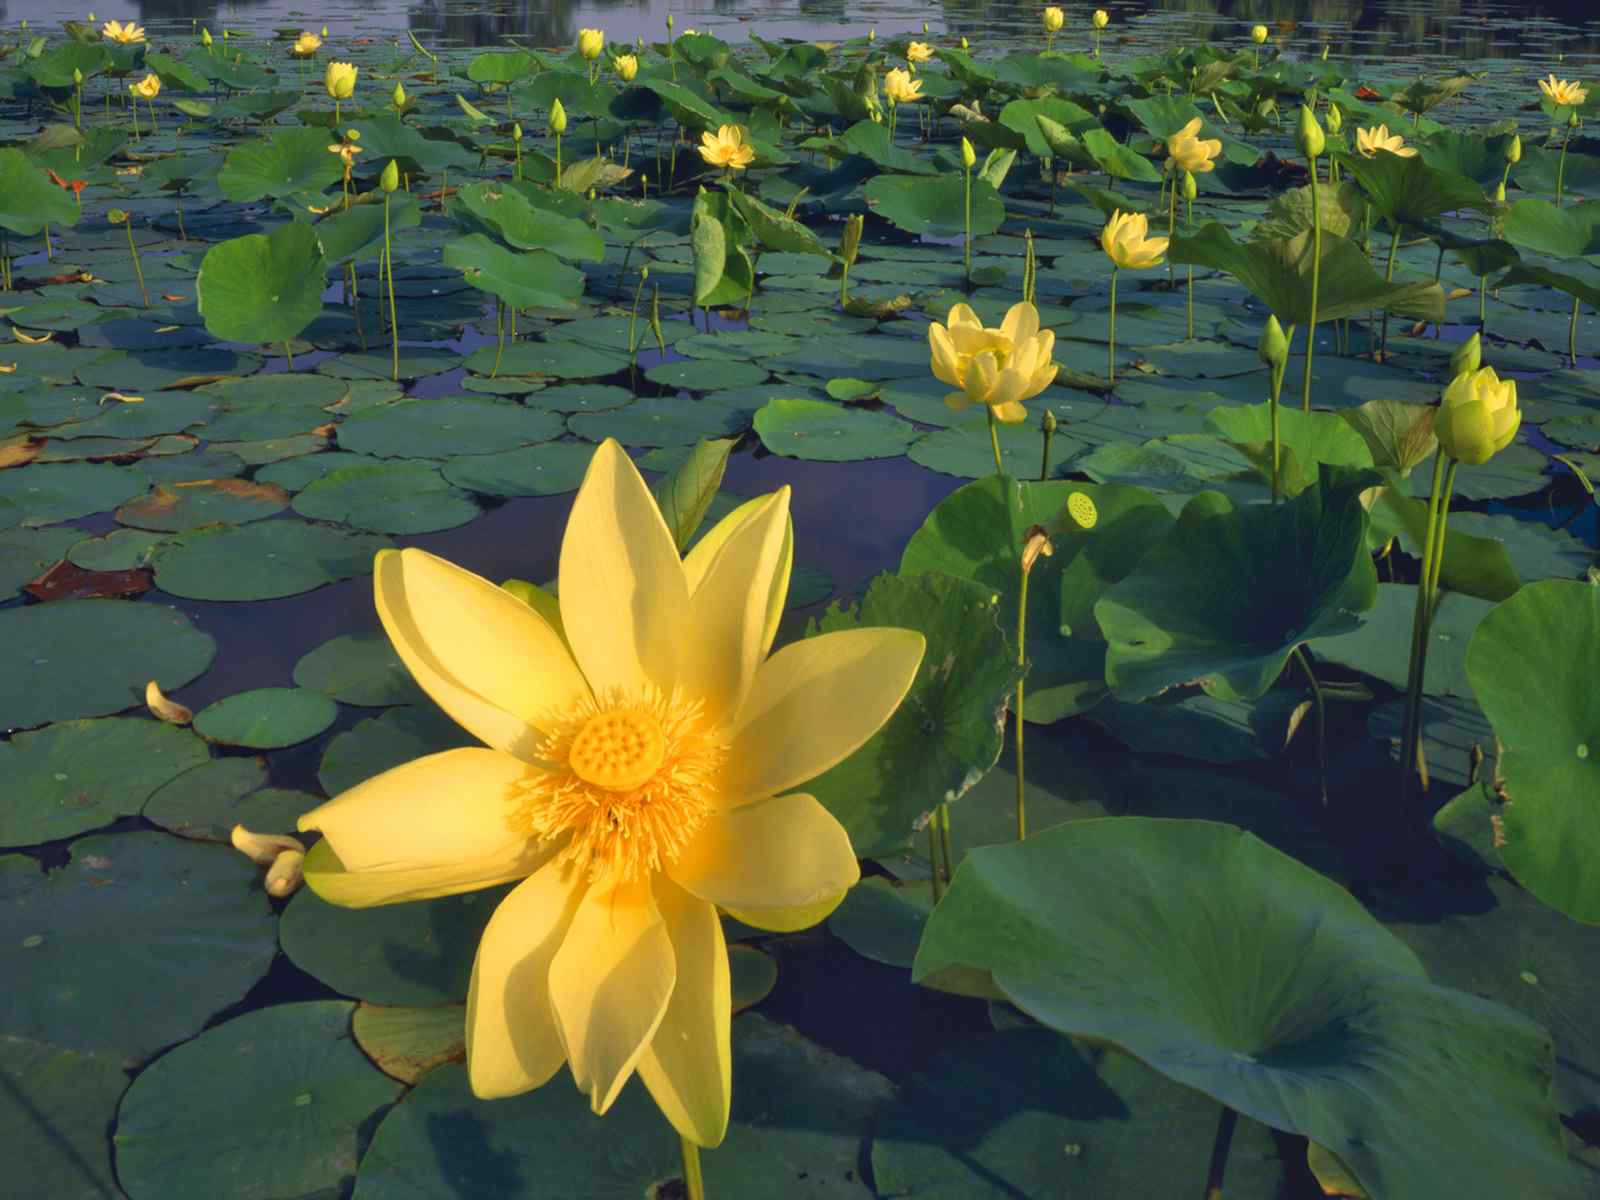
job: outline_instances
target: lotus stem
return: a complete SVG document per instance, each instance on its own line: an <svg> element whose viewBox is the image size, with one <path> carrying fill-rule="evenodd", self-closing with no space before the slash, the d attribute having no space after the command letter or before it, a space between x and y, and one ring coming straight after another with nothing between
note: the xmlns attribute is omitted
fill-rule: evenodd
<svg viewBox="0 0 1600 1200"><path fill-rule="evenodd" d="M1305 674L1312 692L1317 719L1318 759L1321 800L1325 808L1328 804L1326 748L1325 703L1323 691L1304 652L1304 645L1294 647L1293 655Z"/></svg>
<svg viewBox="0 0 1600 1200"><path fill-rule="evenodd" d="M1385 283L1392 283L1397 253L1404 225L1396 221L1392 235L1385 275ZM1387 359L1387 334L1389 322L1389 311L1386 306L1383 311L1379 355L1379 362Z"/></svg>
<svg viewBox="0 0 1600 1200"><path fill-rule="evenodd" d="M1280 466L1281 449L1280 428L1280 399L1283 380L1286 373L1287 361L1286 356L1282 365L1274 364L1269 373L1269 409L1271 449L1272 453L1270 479L1272 504L1278 504L1281 499ZM1291 347L1296 329L1292 324L1287 331L1286 340Z"/></svg>
<svg viewBox="0 0 1600 1200"><path fill-rule="evenodd" d="M965 288L970 294L972 287L972 168L964 168L964 264Z"/></svg>
<svg viewBox="0 0 1600 1200"><path fill-rule="evenodd" d="M1186 307L1187 329L1187 336L1186 340L1193 341L1195 337L1194 326L1194 269L1191 263L1187 268L1187 303ZM1193 228L1193 201L1186 198L1186 230L1192 232Z"/></svg>
<svg viewBox="0 0 1600 1200"><path fill-rule="evenodd" d="M688 1139L680 1136L681 1154L684 1174L685 1194L687 1200L705 1200L705 1188L699 1156L699 1147Z"/></svg>
<svg viewBox="0 0 1600 1200"><path fill-rule="evenodd" d="M1576 367L1576 339L1577 327L1580 310L1580 299L1575 296L1573 300L1572 312L1569 324L1569 367Z"/></svg>
<svg viewBox="0 0 1600 1200"><path fill-rule="evenodd" d="M1206 1183L1205 1200L1222 1200L1225 1169L1237 1121L1237 1111L1224 1105L1220 1115L1209 1162Z"/></svg>
<svg viewBox="0 0 1600 1200"><path fill-rule="evenodd" d="M635 335L639 306L642 298L642 290L648 276L647 270L641 270L630 315L628 342L630 353L630 372L635 372L637 368L637 359L640 342L636 342Z"/></svg>
<svg viewBox="0 0 1600 1200"><path fill-rule="evenodd" d="M1024 769L1024 714L1025 686L1023 678L1019 678L1016 685L1015 714L1016 823L1018 841L1024 840L1027 832ZM1021 573L1018 606L1017 665L1021 670L1026 668L1025 646L1029 573L1025 568Z"/></svg>
<svg viewBox="0 0 1600 1200"><path fill-rule="evenodd" d="M949 802L944 802L939 805L937 812L940 829L941 854L944 878L946 885L953 880L954 870L952 859L953 855L953 844Z"/></svg>
<svg viewBox="0 0 1600 1200"><path fill-rule="evenodd" d="M1043 428L1043 444L1040 474L1039 478L1041 482L1046 481L1049 476L1050 453L1054 430L1054 423L1046 423Z"/></svg>
<svg viewBox="0 0 1600 1200"><path fill-rule="evenodd" d="M390 218L390 193L384 192L384 257L383 264L387 274L387 286L391 332L392 356L392 382L398 382L398 335L397 312L395 303Z"/></svg>
<svg viewBox="0 0 1600 1200"><path fill-rule="evenodd" d="M158 126L156 109L155 104L153 99L146 101L149 108L150 115L151 131L153 135L158 131ZM135 100L135 109L138 103Z"/></svg>
<svg viewBox="0 0 1600 1200"><path fill-rule="evenodd" d="M45 222L42 229L44 242L47 255L47 261L53 261L53 245L48 222Z"/></svg>
<svg viewBox="0 0 1600 1200"><path fill-rule="evenodd" d="M495 361L490 378L497 378L504 347L504 302L497 297L496 305L497 325L497 352Z"/></svg>
<svg viewBox="0 0 1600 1200"><path fill-rule="evenodd" d="M1409 807L1413 772L1421 773L1426 788L1426 768L1420 745L1421 705L1431 624L1437 604L1436 592L1442 563L1449 506L1457 465L1452 459L1447 470L1443 448L1436 453L1430 491L1428 517L1422 554L1422 570L1414 612L1413 635L1408 671L1407 698L1402 731L1400 800L1403 808Z"/></svg>
<svg viewBox="0 0 1600 1200"><path fill-rule="evenodd" d="M560 188L562 173L562 157L561 146L562 136L558 131L555 135L555 165L554 186Z"/></svg>
<svg viewBox="0 0 1600 1200"><path fill-rule="evenodd" d="M988 427L996 468L997 475L1004 476L1005 472L998 438L997 423L994 407L985 405L988 418Z"/></svg>
<svg viewBox="0 0 1600 1200"><path fill-rule="evenodd" d="M130 213L124 221L130 248L130 253L141 291L144 307L149 308L150 304L140 261L132 229L132 219Z"/></svg>
<svg viewBox="0 0 1600 1200"><path fill-rule="evenodd" d="M1555 197L1555 206L1560 207L1563 201L1564 183L1564 170L1571 134L1570 124L1563 139L1561 152L1558 162Z"/></svg>
<svg viewBox="0 0 1600 1200"><path fill-rule="evenodd" d="M937 905L941 900L943 891L941 873L938 857L939 840L939 809L935 808L929 815L927 825L928 831L931 893L933 904Z"/></svg>
<svg viewBox="0 0 1600 1200"><path fill-rule="evenodd" d="M1174 171L1168 199L1169 217L1168 239L1169 243L1175 235L1176 214L1178 195L1178 179ZM1169 277L1169 290L1175 281L1175 265L1169 255L1167 262Z"/></svg>
<svg viewBox="0 0 1600 1200"><path fill-rule="evenodd" d="M1313 234L1312 286L1308 327L1308 335L1302 385L1302 411L1309 414L1314 350L1320 283L1320 263L1322 244L1322 232L1320 220L1320 188L1317 182L1316 156L1311 158Z"/></svg>
<svg viewBox="0 0 1600 1200"><path fill-rule="evenodd" d="M294 363L292 351L292 346L289 340L285 338L284 346L287 364L287 369L290 373L294 371Z"/></svg>
<svg viewBox="0 0 1600 1200"><path fill-rule="evenodd" d="M1478 294L1479 301L1478 310L1480 326L1480 336L1486 333L1486 275L1480 275Z"/></svg>
<svg viewBox="0 0 1600 1200"><path fill-rule="evenodd" d="M1110 293L1110 302L1108 340L1108 383L1114 387L1115 381L1116 310L1117 285L1119 270L1114 264L1111 276Z"/></svg>

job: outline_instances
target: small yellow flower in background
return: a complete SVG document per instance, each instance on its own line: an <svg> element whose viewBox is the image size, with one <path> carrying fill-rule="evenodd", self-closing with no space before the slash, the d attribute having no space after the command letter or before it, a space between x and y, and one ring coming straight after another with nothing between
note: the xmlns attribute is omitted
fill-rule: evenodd
<svg viewBox="0 0 1600 1200"><path fill-rule="evenodd" d="M207 48L211 47L213 43L213 39L208 28L202 27L200 34L200 39L203 46Z"/></svg>
<svg viewBox="0 0 1600 1200"><path fill-rule="evenodd" d="M130 91L139 97L150 101L156 98L161 89L161 83L159 77L152 73L146 75L142 80L128 85Z"/></svg>
<svg viewBox="0 0 1600 1200"><path fill-rule="evenodd" d="M618 55L614 61L614 65L618 75L623 81L630 82L636 77L639 65L637 56L633 54Z"/></svg>
<svg viewBox="0 0 1600 1200"><path fill-rule="evenodd" d="M709 164L735 170L745 169L754 160L755 152L744 140L744 129L737 125L722 125L714 135L708 131L702 133L699 151L703 159Z"/></svg>
<svg viewBox="0 0 1600 1200"><path fill-rule="evenodd" d="M146 32L144 28L130 21L125 24L111 19L104 24L101 31L103 38L121 44L132 44L146 41Z"/></svg>
<svg viewBox="0 0 1600 1200"><path fill-rule="evenodd" d="M1108 26L1110 18L1108 12L1103 9L1097 9L1092 16L1092 24L1095 29L1102 30Z"/></svg>
<svg viewBox="0 0 1600 1200"><path fill-rule="evenodd" d="M908 46L906 53L907 61L913 64L929 61L934 57L935 48L927 43L912 41Z"/></svg>
<svg viewBox="0 0 1600 1200"><path fill-rule="evenodd" d="M352 139L331 145L327 148L329 152L338 156L342 160L344 175L348 179L351 174L356 156L362 153L362 148Z"/></svg>
<svg viewBox="0 0 1600 1200"><path fill-rule="evenodd" d="M1214 168L1214 160L1221 152L1223 143L1218 139L1200 139L1198 135L1202 125L1202 118L1196 117L1166 141L1170 160L1180 169L1193 173L1211 172Z"/></svg>
<svg viewBox="0 0 1600 1200"><path fill-rule="evenodd" d="M579 31L578 46L580 54L584 59L592 61L597 60L603 51L604 45L604 32L598 29L586 28Z"/></svg>
<svg viewBox="0 0 1600 1200"><path fill-rule="evenodd" d="M1042 13L1042 20L1043 26L1047 32L1052 33L1058 32L1064 26L1064 12L1060 7L1052 6L1045 8Z"/></svg>
<svg viewBox="0 0 1600 1200"><path fill-rule="evenodd" d="M1511 443L1519 429L1521 420L1515 379L1500 380L1492 366L1458 375L1446 389L1434 423L1434 432L1444 453L1464 465L1480 465Z"/></svg>
<svg viewBox="0 0 1600 1200"><path fill-rule="evenodd" d="M353 94L359 70L354 64L335 61L330 61L326 69L325 78L325 88L330 98L340 101L350 98Z"/></svg>
<svg viewBox="0 0 1600 1200"><path fill-rule="evenodd" d="M793 547L787 487L735 509L682 558L646 482L614 439L597 448L573 505L559 555L559 624L492 583L417 548L379 553L374 578L377 611L398 655L431 698L486 746L443 751L388 770L301 817L299 827L324 833L305 861L306 882L325 899L354 908L447 895L519 881L488 922L477 950L466 1006L468 1083L481 1099L512 1096L547 1083L564 1065L602 1115L635 1072L680 1135L714 1147L725 1135L730 1101L730 975L718 909L765 930L792 931L825 919L860 876L846 830L812 796L793 790L849 756L892 716L916 676L926 643L916 631L860 628L796 641L768 657L788 590Z"/></svg>
<svg viewBox="0 0 1600 1200"><path fill-rule="evenodd" d="M297 58L310 58L318 51L322 44L322 39L315 34L308 31L302 31L289 50L291 56Z"/></svg>
<svg viewBox="0 0 1600 1200"><path fill-rule="evenodd" d="M1117 268L1145 269L1159 264L1168 247L1169 239L1163 236L1149 237L1148 219L1144 214L1126 213L1119 210L1114 212L1103 229L1100 241L1104 251Z"/></svg>
<svg viewBox="0 0 1600 1200"><path fill-rule="evenodd" d="M934 323L929 326L930 366L935 379L959 390L946 395L946 405L959 411L975 405L987 405L1001 423L1017 423L1027 419L1023 402L1043 392L1055 378L1059 367L1053 361L1054 331L1041 330L1036 307L1025 302L1011 306L999 328L985 328L975 311L963 302L951 307L945 326Z"/></svg>
<svg viewBox="0 0 1600 1200"><path fill-rule="evenodd" d="M884 91L886 96L896 104L920 101L922 81L913 78L908 70L896 68L887 71L884 81Z"/></svg>
<svg viewBox="0 0 1600 1200"><path fill-rule="evenodd" d="M1399 134L1391 134L1385 124L1374 128L1356 128L1356 148L1363 157L1372 158L1380 151L1386 151L1402 157L1414 157L1417 153L1416 149L1405 145L1403 137Z"/></svg>
<svg viewBox="0 0 1600 1200"><path fill-rule="evenodd" d="M1558 80L1552 72L1547 79L1539 80L1538 85L1542 93L1554 103L1561 106L1574 107L1583 105L1587 98L1587 90L1576 81Z"/></svg>
<svg viewBox="0 0 1600 1200"><path fill-rule="evenodd" d="M1258 46L1264 44L1267 40L1269 36L1269 30L1265 25L1257 24L1251 29L1251 37L1253 42Z"/></svg>

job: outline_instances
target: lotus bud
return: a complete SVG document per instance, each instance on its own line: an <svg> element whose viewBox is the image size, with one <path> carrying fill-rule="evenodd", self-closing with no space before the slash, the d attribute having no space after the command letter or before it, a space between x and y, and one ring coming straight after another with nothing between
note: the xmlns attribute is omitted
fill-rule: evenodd
<svg viewBox="0 0 1600 1200"><path fill-rule="evenodd" d="M513 124L512 137L514 141L519 142L523 139L524 131L519 121Z"/></svg>
<svg viewBox="0 0 1600 1200"><path fill-rule="evenodd" d="M1309 106L1302 105L1300 109L1296 137L1297 144L1303 155L1309 160L1314 160L1324 152L1326 141L1324 132L1314 113Z"/></svg>
<svg viewBox="0 0 1600 1200"><path fill-rule="evenodd" d="M145 697L147 707L153 716L167 723L177 725L187 725L192 721L193 713L189 708L168 698L162 691L155 680L151 680L147 685Z"/></svg>
<svg viewBox="0 0 1600 1200"><path fill-rule="evenodd" d="M613 63L619 77L625 82L630 82L636 77L638 69L638 60L636 54L618 55Z"/></svg>
<svg viewBox="0 0 1600 1200"><path fill-rule="evenodd" d="M580 55L586 60L592 61L598 59L603 50L604 44L604 32L598 29L586 28L579 31L578 47Z"/></svg>
<svg viewBox="0 0 1600 1200"><path fill-rule="evenodd" d="M1464 373L1477 371L1481 365L1481 333L1475 332L1468 340L1460 345L1450 358L1450 375L1452 379Z"/></svg>
<svg viewBox="0 0 1600 1200"><path fill-rule="evenodd" d="M200 38L202 45L208 48L212 46L213 40L208 28L202 27Z"/></svg>
<svg viewBox="0 0 1600 1200"><path fill-rule="evenodd" d="M1109 13L1103 9L1097 9L1092 16L1092 24L1095 29L1105 29L1109 23Z"/></svg>
<svg viewBox="0 0 1600 1200"><path fill-rule="evenodd" d="M74 67L73 74L74 85L81 88L84 78L80 69Z"/></svg>
<svg viewBox="0 0 1600 1200"><path fill-rule="evenodd" d="M869 43L876 41L876 33L875 28L869 28L868 37Z"/></svg>
<svg viewBox="0 0 1600 1200"><path fill-rule="evenodd" d="M1522 146L1520 135L1514 135L1506 150L1506 159L1509 164L1517 164L1520 160L1522 156Z"/></svg>
<svg viewBox="0 0 1600 1200"><path fill-rule="evenodd" d="M1253 42L1258 46L1264 44L1268 38L1269 34L1269 30L1265 25L1257 24L1251 29L1251 37Z"/></svg>
<svg viewBox="0 0 1600 1200"><path fill-rule="evenodd" d="M840 258L847 267L853 265L857 258L860 241L864 228L864 214L857 213L850 216L845 220L840 243Z"/></svg>
<svg viewBox="0 0 1600 1200"><path fill-rule="evenodd" d="M305 855L304 851L286 850L277 855L270 865L265 878L265 889L270 896L281 899L291 895L303 884Z"/></svg>
<svg viewBox="0 0 1600 1200"><path fill-rule="evenodd" d="M1322 48L1320 57L1321 61L1325 62L1328 60L1329 52L1329 46L1325 43Z"/></svg>
<svg viewBox="0 0 1600 1200"><path fill-rule="evenodd" d="M1054 547L1043 525L1035 524L1027 530L1021 554L1021 571L1024 576L1028 575L1040 556L1053 556Z"/></svg>
<svg viewBox="0 0 1600 1200"><path fill-rule="evenodd" d="M675 23L673 14L669 12L666 16L666 25L670 35L674 27Z"/></svg>
<svg viewBox="0 0 1600 1200"><path fill-rule="evenodd" d="M1569 112L1567 123L1569 129L1578 129L1580 122L1576 109Z"/></svg>
<svg viewBox="0 0 1600 1200"><path fill-rule="evenodd" d="M550 128L557 136L565 133L567 126L567 114L559 98L553 101L550 114Z"/></svg>
<svg viewBox="0 0 1600 1200"><path fill-rule="evenodd" d="M1496 185L1496 189L1494 197L1496 203L1501 204L1506 204L1506 183L1502 181Z"/></svg>
<svg viewBox="0 0 1600 1200"><path fill-rule="evenodd" d="M1520 425L1520 413L1515 379L1500 380L1492 367L1481 367L1475 371L1458 375L1445 391L1435 419L1434 430L1442 450L1454 460L1465 465L1481 465L1512 442Z"/></svg>
<svg viewBox="0 0 1600 1200"><path fill-rule="evenodd" d="M386 193L393 193L399 188L399 173L396 159L390 159L380 175L379 186Z"/></svg>
<svg viewBox="0 0 1600 1200"><path fill-rule="evenodd" d="M647 282L650 276L649 267L646 265L641 268L640 278L642 282Z"/></svg>
<svg viewBox="0 0 1600 1200"><path fill-rule="evenodd" d="M397 80L392 95L392 102L394 107L398 110L405 107L407 100L407 96L401 82Z"/></svg>
<svg viewBox="0 0 1600 1200"><path fill-rule="evenodd" d="M1326 118L1326 127L1329 132L1336 134L1342 132L1343 118L1342 111L1337 104L1333 103L1329 107Z"/></svg>
<svg viewBox="0 0 1600 1200"><path fill-rule="evenodd" d="M1060 7L1052 6L1044 9L1041 15L1042 24L1045 30L1050 33L1054 33L1060 30L1064 24L1064 12Z"/></svg>
<svg viewBox="0 0 1600 1200"><path fill-rule="evenodd" d="M109 223L115 225L122 224L129 220L129 215L126 211L119 208L113 208L107 211L106 218Z"/></svg>
<svg viewBox="0 0 1600 1200"><path fill-rule="evenodd" d="M975 150L969 139L963 137L961 141L961 159L965 169L970 170L974 167L976 160Z"/></svg>
<svg viewBox="0 0 1600 1200"><path fill-rule="evenodd" d="M1183 173L1182 194L1186 202L1191 203L1197 198L1197 184L1194 174L1188 170Z"/></svg>
<svg viewBox="0 0 1600 1200"><path fill-rule="evenodd" d="M1051 409L1046 408L1043 413L1041 420L1041 430L1046 436L1053 435L1057 428L1058 422L1054 413Z"/></svg>
<svg viewBox="0 0 1600 1200"><path fill-rule="evenodd" d="M297 839L287 835L253 833L241 824L233 827L230 840L234 848L247 856L258 866L270 867L281 853L288 851L304 853L306 847Z"/></svg>
<svg viewBox="0 0 1600 1200"><path fill-rule="evenodd" d="M964 36L960 40L960 47L963 51L967 51L969 47L968 39Z"/></svg>
<svg viewBox="0 0 1600 1200"><path fill-rule="evenodd" d="M1258 355L1263 363L1276 369L1281 369L1286 365L1289 355L1289 344L1282 327L1275 314L1269 314L1258 344Z"/></svg>
<svg viewBox="0 0 1600 1200"><path fill-rule="evenodd" d="M924 35L928 34L929 30L929 25L925 20L922 24L921 30Z"/></svg>
<svg viewBox="0 0 1600 1200"><path fill-rule="evenodd" d="M325 25L321 27L320 36L325 40L329 35L328 27Z"/></svg>

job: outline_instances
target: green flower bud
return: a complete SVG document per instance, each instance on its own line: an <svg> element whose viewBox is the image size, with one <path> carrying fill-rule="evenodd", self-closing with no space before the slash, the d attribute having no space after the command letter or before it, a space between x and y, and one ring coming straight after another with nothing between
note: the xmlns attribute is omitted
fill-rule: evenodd
<svg viewBox="0 0 1600 1200"><path fill-rule="evenodd" d="M129 215L126 211L119 208L112 208L106 213L107 221L112 224L122 224L129 220Z"/></svg>
<svg viewBox="0 0 1600 1200"><path fill-rule="evenodd" d="M1496 185L1496 189L1494 197L1497 204L1506 204L1506 186L1504 180Z"/></svg>
<svg viewBox="0 0 1600 1200"><path fill-rule="evenodd" d="M1258 356L1264 364L1276 368L1282 368L1287 362L1289 354L1289 345L1282 326L1275 315L1269 314L1258 344Z"/></svg>
<svg viewBox="0 0 1600 1200"><path fill-rule="evenodd" d="M1450 375L1452 379L1464 373L1477 371L1481 365L1481 335L1475 331L1470 339L1460 345L1450 358Z"/></svg>
<svg viewBox="0 0 1600 1200"><path fill-rule="evenodd" d="M565 133L567 126L567 117L566 112L559 98L556 98L552 105L550 115L550 130L559 135Z"/></svg>
<svg viewBox="0 0 1600 1200"><path fill-rule="evenodd" d="M1522 146L1520 135L1515 135L1507 147L1506 152L1506 159L1508 163L1513 164L1519 163L1522 156Z"/></svg>
<svg viewBox="0 0 1600 1200"><path fill-rule="evenodd" d="M961 140L961 157L964 168L971 170L976 162L976 155L975 150L968 138L964 137Z"/></svg>
<svg viewBox="0 0 1600 1200"><path fill-rule="evenodd" d="M390 159L380 175L379 182L380 188L386 193L394 193L400 185L399 173L396 159Z"/></svg>
<svg viewBox="0 0 1600 1200"><path fill-rule="evenodd" d="M1475 371L1457 375L1446 390L1435 418L1434 431L1444 452L1457 462L1468 465L1481 465L1512 442L1520 425L1520 413L1515 379L1500 380L1492 367L1483 367Z"/></svg>
<svg viewBox="0 0 1600 1200"><path fill-rule="evenodd" d="M1041 419L1041 426L1043 433L1049 435L1054 433L1057 427L1058 422L1052 410L1046 408Z"/></svg>
<svg viewBox="0 0 1600 1200"><path fill-rule="evenodd" d="M1313 160L1321 155L1325 150L1326 140L1324 132L1314 113L1308 106L1302 105L1300 109L1296 137L1297 146L1308 160Z"/></svg>
<svg viewBox="0 0 1600 1200"><path fill-rule="evenodd" d="M407 101L407 97L405 91L401 82L397 80L392 95L392 99L393 105L397 110L405 107Z"/></svg>
<svg viewBox="0 0 1600 1200"><path fill-rule="evenodd" d="M514 141L520 142L523 137L523 129L519 122L513 124L512 136Z"/></svg>
<svg viewBox="0 0 1600 1200"><path fill-rule="evenodd" d="M80 69L74 67L73 74L73 79L76 86L81 87L83 83L84 78Z"/></svg>
<svg viewBox="0 0 1600 1200"><path fill-rule="evenodd" d="M864 228L864 214L856 213L845 219L840 242L840 258L847 267L853 265L856 260L860 241Z"/></svg>
<svg viewBox="0 0 1600 1200"><path fill-rule="evenodd" d="M1342 131L1343 119L1342 109L1336 103L1330 104L1326 119L1326 124L1328 131L1337 134Z"/></svg>
<svg viewBox="0 0 1600 1200"><path fill-rule="evenodd" d="M1194 174L1186 170L1183 174L1182 189L1182 195L1186 202L1192 203L1197 195L1197 184Z"/></svg>
<svg viewBox="0 0 1600 1200"><path fill-rule="evenodd" d="M1579 127L1580 121L1576 110L1569 112L1567 124L1570 129L1575 129Z"/></svg>

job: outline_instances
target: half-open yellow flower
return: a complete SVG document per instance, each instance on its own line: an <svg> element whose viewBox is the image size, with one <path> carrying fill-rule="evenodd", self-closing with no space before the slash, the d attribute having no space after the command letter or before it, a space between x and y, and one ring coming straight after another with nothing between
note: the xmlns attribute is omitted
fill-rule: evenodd
<svg viewBox="0 0 1600 1200"><path fill-rule="evenodd" d="M1103 9L1098 9L1093 12L1091 20L1093 27L1097 30L1103 30L1109 25L1109 13Z"/></svg>
<svg viewBox="0 0 1600 1200"><path fill-rule="evenodd" d="M353 94L358 75L358 69L354 64L330 60L325 73L325 89L330 98L339 101L349 99Z"/></svg>
<svg viewBox="0 0 1600 1200"><path fill-rule="evenodd" d="M1058 32L1064 26L1064 12L1059 6L1047 6L1043 11L1041 17L1043 26L1047 32L1052 33Z"/></svg>
<svg viewBox="0 0 1600 1200"><path fill-rule="evenodd" d="M129 84L129 89L133 94L152 102L158 95L161 89L161 82L157 75L150 73L136 83Z"/></svg>
<svg viewBox="0 0 1600 1200"><path fill-rule="evenodd" d="M520 879L489 920L477 951L466 1007L469 1084L484 1099L514 1095L546 1083L565 1063L597 1113L605 1112L635 1071L683 1137L714 1146L725 1133L730 1097L730 977L718 909L763 928L788 931L822 920L860 876L846 831L813 797L794 790L858 749L895 711L918 672L925 641L916 631L866 627L799 640L769 656L791 576L792 546L788 488L747 502L710 530L684 559L644 480L620 446L610 439L596 450L572 509L559 556L559 600L537 608L473 574L418 549L380 552L374 569L377 611L399 657L434 701L486 746L439 752L389 770L304 815L298 828L325 834L305 862L306 881L328 901L358 907L458 893Z"/></svg>
<svg viewBox="0 0 1600 1200"><path fill-rule="evenodd" d="M104 39L123 44L139 43L146 41L146 32L144 28L131 21L125 24L111 19L102 26L102 35Z"/></svg>
<svg viewBox="0 0 1600 1200"><path fill-rule="evenodd" d="M604 34L602 30L590 28L584 28L579 32L578 43L579 54L585 59L592 61L598 59L603 51L604 45Z"/></svg>
<svg viewBox="0 0 1600 1200"><path fill-rule="evenodd" d="M1552 72L1547 79L1537 81L1542 93L1554 103L1561 106L1574 107L1583 105L1587 98L1587 90L1576 81L1558 80Z"/></svg>
<svg viewBox="0 0 1600 1200"><path fill-rule="evenodd" d="M630 82L636 77L639 64L637 56L633 54L617 55L613 64L619 77L625 82Z"/></svg>
<svg viewBox="0 0 1600 1200"><path fill-rule="evenodd" d="M914 102L921 99L922 81L914 78L908 70L895 68L886 72L884 83L884 94L895 104Z"/></svg>
<svg viewBox="0 0 1600 1200"><path fill-rule="evenodd" d="M1371 158L1381 151L1385 151L1401 157L1414 157L1417 153L1416 149L1405 145L1403 137L1399 134L1391 134L1384 123L1375 128L1357 128L1355 137L1357 150L1363 157Z"/></svg>
<svg viewBox="0 0 1600 1200"><path fill-rule="evenodd" d="M908 46L906 53L907 61L914 64L926 62L934 57L935 49L932 45L916 41L911 41Z"/></svg>
<svg viewBox="0 0 1600 1200"><path fill-rule="evenodd" d="M1140 269L1152 267L1159 264L1168 247L1169 239L1163 236L1150 237L1147 217L1143 214L1127 213L1116 210L1104 226L1100 241L1104 251L1117 268Z"/></svg>
<svg viewBox="0 0 1600 1200"><path fill-rule="evenodd" d="M708 131L702 133L699 153L707 163L733 170L746 169L754 159L755 152L744 140L744 129L737 125L722 125L714 135Z"/></svg>
<svg viewBox="0 0 1600 1200"><path fill-rule="evenodd" d="M1167 139L1167 147L1170 159L1179 169L1195 173L1214 171L1214 161L1221 152L1223 143L1218 139L1202 139L1198 137L1203 121L1197 116L1176 133Z"/></svg>
<svg viewBox="0 0 1600 1200"><path fill-rule="evenodd" d="M297 58L310 58L319 50L322 44L322 39L314 33L307 31L302 31L289 49L290 56Z"/></svg>
<svg viewBox="0 0 1600 1200"><path fill-rule="evenodd" d="M1435 419L1434 431L1444 452L1457 461L1467 465L1480 465L1511 443L1519 429L1521 420L1515 379L1501 380L1491 366L1458 375L1445 391Z"/></svg>
<svg viewBox="0 0 1600 1200"><path fill-rule="evenodd" d="M929 328L931 371L938 380L958 390L946 395L946 405L959 411L975 405L987 405L1001 423L1019 423L1027 417L1023 402L1038 395L1053 382L1059 367L1053 362L1054 331L1041 329L1036 307L1025 302L1011 306L999 328L985 328L975 311L963 302L951 307L945 325L931 324Z"/></svg>

